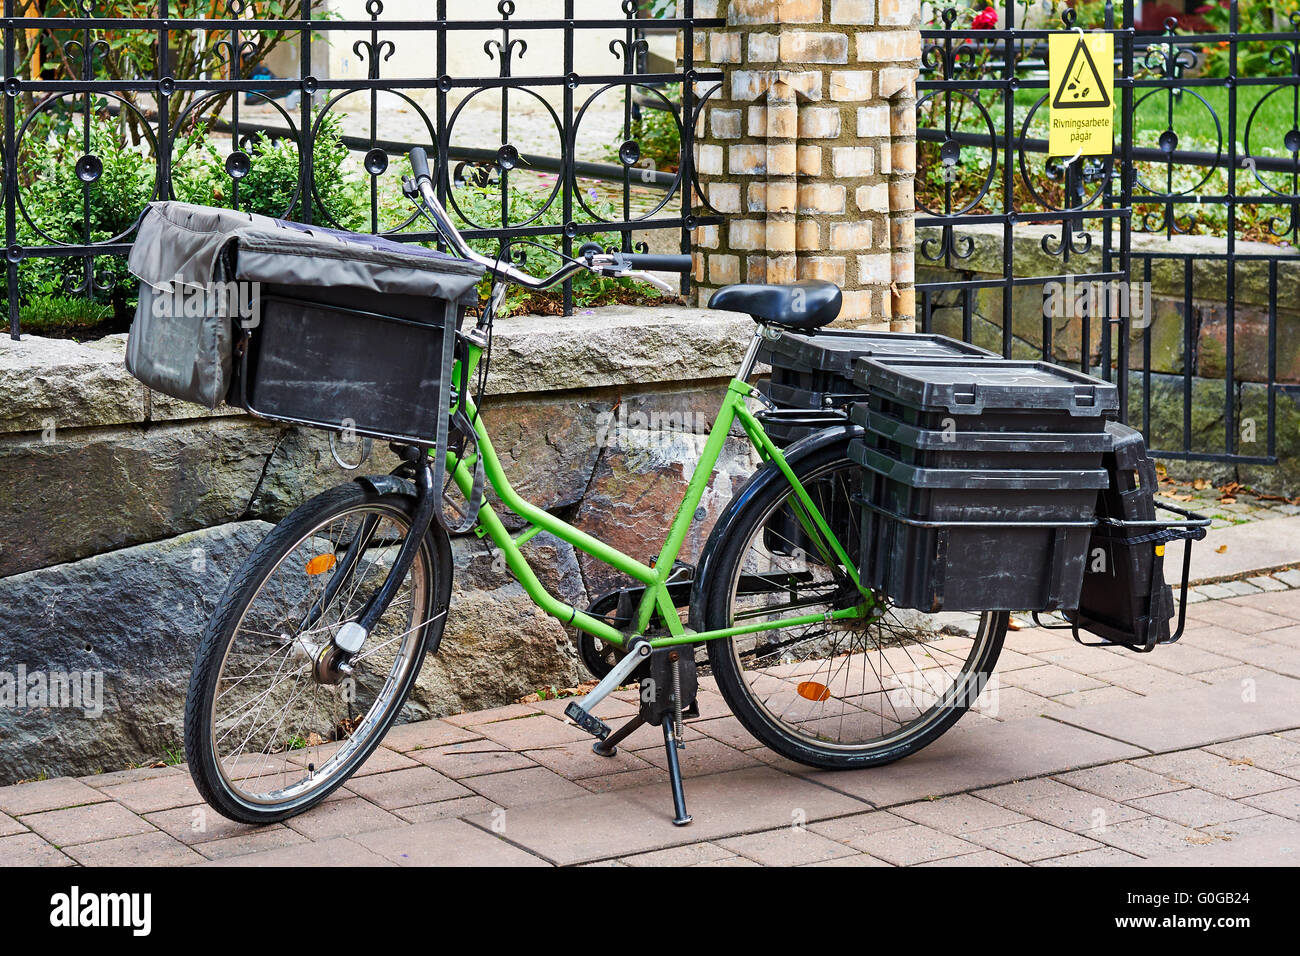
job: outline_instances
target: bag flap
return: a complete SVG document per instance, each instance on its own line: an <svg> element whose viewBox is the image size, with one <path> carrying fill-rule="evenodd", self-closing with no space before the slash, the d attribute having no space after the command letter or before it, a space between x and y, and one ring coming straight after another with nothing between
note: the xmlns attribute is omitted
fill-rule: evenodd
<svg viewBox="0 0 1300 956"><path fill-rule="evenodd" d="M184 285L204 286L216 279L221 249L239 230L275 222L267 217L218 208L171 201L150 203L143 217L128 258L128 268L132 274L153 288L162 291L169 289L178 276Z"/></svg>

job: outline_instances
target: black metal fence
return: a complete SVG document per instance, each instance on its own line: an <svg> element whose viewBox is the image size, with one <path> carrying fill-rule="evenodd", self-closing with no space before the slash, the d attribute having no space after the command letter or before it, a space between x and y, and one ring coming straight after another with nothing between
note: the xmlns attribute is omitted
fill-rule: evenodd
<svg viewBox="0 0 1300 956"><path fill-rule="evenodd" d="M635 232L663 229L687 253L692 228L720 221L697 207L692 145L701 112L699 101L722 77L695 68L694 31L722 24L695 16L693 0L680 0L675 18L646 21L637 0L622 0L616 17L592 17L588 4L564 0L561 18L528 17L523 3L430 0L427 19L401 20L386 15L383 0L366 0L364 20L338 17L317 0L39 0L41 17L30 16L39 1L3 0L5 287L11 334L17 338L25 299L36 293L102 297L124 294L121 262L147 200L181 198L421 242L436 241L400 203L401 154L414 145L437 148L436 189L470 239L509 245L506 254L519 260L537 242L564 256L593 235L631 251ZM579 61L580 37L598 36L619 65L608 73ZM648 57L647 28L679 38L680 60ZM329 78L329 49L347 49L365 75ZM56 283L30 289L23 270L57 262ZM271 49L290 50L294 75L276 77L266 67ZM655 163L637 134L652 114L658 117ZM417 50L421 75L396 75L393 57ZM481 58L482 69L453 71L469 50ZM495 123L468 122L488 104ZM341 182L341 167L360 164L351 184ZM573 290L566 283L563 308L572 310ZM610 129L611 97L622 116ZM542 37L557 55L541 60ZM345 193L351 218L338 214ZM197 175L205 194L193 195Z"/></svg>
<svg viewBox="0 0 1300 956"><path fill-rule="evenodd" d="M1300 303L1285 296L1300 242L1300 16L1275 14L1267 5L1226 5L1216 33L1188 33L1171 18L1159 33L1137 31L1132 0L1087 7L1100 15L1090 23L1068 6L1048 18L1034 5L1012 0L993 29L971 29L963 9L945 8L923 32L922 71L918 89L917 267L919 324L994 338L1006 356L1037 354L1117 381L1126 420L1142 429L1162 457L1254 463L1276 462L1276 400L1297 382L1295 370L1278 375L1279 327L1300 329ZM1076 28L1110 32L1115 48L1115 147L1111 157L1049 158L1043 132L1048 108L1047 36ZM1050 291L1101 283L1124 289L1124 296L1088 297L1067 325L1048 309Z"/></svg>

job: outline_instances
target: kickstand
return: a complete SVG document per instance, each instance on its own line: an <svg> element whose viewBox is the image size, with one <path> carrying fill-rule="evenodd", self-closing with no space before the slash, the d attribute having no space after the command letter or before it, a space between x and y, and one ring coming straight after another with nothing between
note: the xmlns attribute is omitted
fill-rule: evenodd
<svg viewBox="0 0 1300 956"><path fill-rule="evenodd" d="M678 739L674 729L674 722L666 718L663 722L665 746L674 806L674 816L673 823L678 826L688 825L693 819L686 811L683 782L677 753L678 747Z"/></svg>

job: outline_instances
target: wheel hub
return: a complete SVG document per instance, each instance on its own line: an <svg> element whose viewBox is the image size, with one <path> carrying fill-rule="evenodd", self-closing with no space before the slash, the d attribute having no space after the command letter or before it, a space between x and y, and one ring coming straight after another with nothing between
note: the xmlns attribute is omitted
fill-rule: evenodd
<svg viewBox="0 0 1300 956"><path fill-rule="evenodd" d="M348 662L348 654L336 647L332 642L324 645L316 656L313 665L313 675L320 684L335 685L340 683L351 674L352 670Z"/></svg>

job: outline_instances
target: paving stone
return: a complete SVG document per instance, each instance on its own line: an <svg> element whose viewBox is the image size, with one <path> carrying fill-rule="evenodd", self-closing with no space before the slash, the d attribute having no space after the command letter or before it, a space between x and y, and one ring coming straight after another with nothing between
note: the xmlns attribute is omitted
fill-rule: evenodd
<svg viewBox="0 0 1300 956"><path fill-rule="evenodd" d="M1293 779L1240 762L1235 762L1204 750L1190 750L1154 756L1136 761L1136 765L1222 796L1233 799L1285 788L1293 784Z"/></svg>
<svg viewBox="0 0 1300 956"><path fill-rule="evenodd" d="M1293 624L1297 618L1280 615L1261 609L1261 605L1277 601L1291 591L1277 594L1262 594L1245 598L1235 598L1230 601L1210 602L1197 610L1197 619L1248 634L1252 634Z"/></svg>
<svg viewBox="0 0 1300 956"><path fill-rule="evenodd" d="M891 864L864 853L855 853L851 855L802 865L809 867L891 867Z"/></svg>
<svg viewBox="0 0 1300 956"><path fill-rule="evenodd" d="M548 866L547 862L512 845L500 836L456 819L444 819L393 830L361 834L350 838L355 842L402 866L494 866L527 867Z"/></svg>
<svg viewBox="0 0 1300 956"><path fill-rule="evenodd" d="M481 736L475 731L440 720L429 720L395 726L386 733L383 743L384 747L401 752L408 752L418 749L441 746L475 739Z"/></svg>
<svg viewBox="0 0 1300 956"><path fill-rule="evenodd" d="M549 748L527 751L526 756L537 763L550 769L571 780L581 780L588 777L618 774L630 771L653 769L652 765L635 753L620 747L613 756L607 757L596 754L592 749L592 743L582 741Z"/></svg>
<svg viewBox="0 0 1300 956"><path fill-rule="evenodd" d="M314 841L326 841L336 837L388 827L401 827L405 821L359 796L334 801L328 801L286 821L287 826Z"/></svg>
<svg viewBox="0 0 1300 956"><path fill-rule="evenodd" d="M145 814L144 819L174 838L187 845L195 845L206 842L231 838L254 832L262 832L282 826L278 823L267 828L235 822L222 816L205 804L198 804L193 806L172 809Z"/></svg>
<svg viewBox="0 0 1300 956"><path fill-rule="evenodd" d="M493 803L482 796L471 796L400 808L393 811L395 815L410 823L422 823L449 817L462 817L491 812L494 808Z"/></svg>
<svg viewBox="0 0 1300 956"><path fill-rule="evenodd" d="M1143 696L1160 696L1179 691L1189 691L1198 690L1203 686L1202 682L1163 668L1144 663L1132 663L1127 666L1105 673L1104 680L1111 684ZM1137 704L1137 701L1116 702L1112 706L1121 706L1125 703ZM1153 653L1160 653L1159 649Z"/></svg>
<svg viewBox="0 0 1300 956"><path fill-rule="evenodd" d="M1223 581L1221 585L1234 595L1242 596L1260 593L1263 589L1246 580Z"/></svg>
<svg viewBox="0 0 1300 956"><path fill-rule="evenodd" d="M653 767L642 770L634 770L581 778L577 781L582 788L595 793L604 793L658 784L668 785L668 777L666 771Z"/></svg>
<svg viewBox="0 0 1300 956"><path fill-rule="evenodd" d="M1286 590L1289 585L1271 576L1263 575L1265 576L1256 576L1247 578L1246 581L1263 591L1275 591Z"/></svg>
<svg viewBox="0 0 1300 956"><path fill-rule="evenodd" d="M820 784L868 800L877 807L890 806L932 796L941 796L1140 755L1141 751L1128 745L1071 727L1054 720L1039 717L971 725L965 732L956 732L961 724L923 750L881 772L876 769L842 771L817 777Z"/></svg>
<svg viewBox="0 0 1300 956"><path fill-rule="evenodd" d="M1185 788L1188 784L1174 781L1156 771L1140 767L1128 762L1121 762L1057 775L1056 779L1062 783L1115 801L1125 801Z"/></svg>
<svg viewBox="0 0 1300 956"><path fill-rule="evenodd" d="M765 746L746 730L734 716L729 715L724 717L691 721L690 726L704 735L738 750L748 750Z"/></svg>
<svg viewBox="0 0 1300 956"><path fill-rule="evenodd" d="M382 808L389 810L447 799L472 795L469 789L428 767L418 766L349 780L349 790Z"/></svg>
<svg viewBox="0 0 1300 956"><path fill-rule="evenodd" d="M395 866L393 862L357 843L344 838L335 838L317 842L307 842L244 855L225 857L209 862L204 866L278 867Z"/></svg>
<svg viewBox="0 0 1300 956"><path fill-rule="evenodd" d="M543 766L470 778L465 781L467 785L485 797L496 806L511 809L586 795L585 789Z"/></svg>
<svg viewBox="0 0 1300 956"><path fill-rule="evenodd" d="M638 704L616 698L611 695L601 702L597 708L598 716L607 721L616 721L635 715L639 709ZM566 697L540 701L527 705L551 716L564 719L564 711L576 697Z"/></svg>
<svg viewBox="0 0 1300 956"><path fill-rule="evenodd" d="M747 858L739 856L732 856L719 860L711 861L695 864L696 867L707 868L732 867L759 867L760 864Z"/></svg>
<svg viewBox="0 0 1300 956"><path fill-rule="evenodd" d="M1053 650L1072 643L1072 639L1063 632L1054 632L1044 628L1029 627L1018 630L1009 630L1005 639L1005 647L1024 654Z"/></svg>
<svg viewBox="0 0 1300 956"><path fill-rule="evenodd" d="M1257 649L1271 645L1283 645L1293 648L1300 648L1300 624L1288 627L1275 629L1263 632L1258 635L1259 641L1253 646Z"/></svg>
<svg viewBox="0 0 1300 956"><path fill-rule="evenodd" d="M1242 802L1253 808L1293 820L1300 821L1300 787L1292 787L1245 798Z"/></svg>
<svg viewBox="0 0 1300 956"><path fill-rule="evenodd" d="M1236 596L1236 592L1231 590L1220 583L1205 584L1197 585L1194 590L1205 598L1211 600L1224 599Z"/></svg>
<svg viewBox="0 0 1300 956"><path fill-rule="evenodd" d="M1042 778L1005 785L977 792L976 796L1025 815L1073 832L1086 833L1096 828L1142 816L1143 812L1093 793L1087 792L1048 778Z"/></svg>
<svg viewBox="0 0 1300 956"><path fill-rule="evenodd" d="M1189 676L1208 684L1234 683L1240 686L1243 680L1253 680L1258 678L1262 672L1260 668L1245 664L1239 664L1235 666L1197 673Z"/></svg>
<svg viewBox="0 0 1300 956"><path fill-rule="evenodd" d="M1148 859L1133 865L1156 867L1180 866L1213 867L1294 867L1300 864L1300 833L1282 837L1270 836L1210 841L1204 845L1195 846L1188 850L1179 850L1154 854Z"/></svg>
<svg viewBox="0 0 1300 956"><path fill-rule="evenodd" d="M1227 683L1208 685L1192 690L1174 692L1138 701L1127 701L1068 711L1059 719L1117 740L1129 742L1154 752L1195 747L1237 738L1292 728L1296 723L1296 700L1300 699L1300 681L1273 675L1266 675L1253 682L1242 685Z"/></svg>
<svg viewBox="0 0 1300 956"><path fill-rule="evenodd" d="M767 866L791 866L823 861L840 857L855 855L855 851L849 847L820 835L804 827L787 826L782 828L718 840L719 845L737 854Z"/></svg>
<svg viewBox="0 0 1300 956"><path fill-rule="evenodd" d="M22 822L39 835L59 847L153 831L153 826L123 806L113 803L100 803L44 812L23 817Z"/></svg>
<svg viewBox="0 0 1300 956"><path fill-rule="evenodd" d="M1300 646L1296 647L1277 644L1267 646L1242 649L1237 656L1247 663L1260 668L1266 671L1291 677L1300 677Z"/></svg>
<svg viewBox="0 0 1300 956"><path fill-rule="evenodd" d="M1145 816L1138 819L1118 823L1099 830L1091 831L1090 835L1099 841L1141 857L1153 857L1186 850L1212 842L1213 838L1201 832L1158 817Z"/></svg>
<svg viewBox="0 0 1300 956"><path fill-rule="evenodd" d="M1300 569L1293 569L1278 572L1274 572L1271 576L1276 580L1281 582L1291 588L1300 588Z"/></svg>
<svg viewBox="0 0 1300 956"><path fill-rule="evenodd" d="M1184 675L1234 665L1237 659L1218 654L1180 642L1169 646L1157 648L1151 655L1150 663L1157 668Z"/></svg>
<svg viewBox="0 0 1300 956"><path fill-rule="evenodd" d="M917 867L1022 867L1026 864L1007 856L988 850L921 863Z"/></svg>
<svg viewBox="0 0 1300 956"><path fill-rule="evenodd" d="M4 814L0 814L0 837L29 832L26 827L17 821Z"/></svg>
<svg viewBox="0 0 1300 956"><path fill-rule="evenodd" d="M66 853L83 866L181 866L204 861L204 857L177 840L164 833L154 832L83 844L67 848Z"/></svg>
<svg viewBox="0 0 1300 956"><path fill-rule="evenodd" d="M954 835L961 835L976 830L1002 826L1027 821L1027 817L998 805L967 794L960 794L931 801L922 801L895 807L891 812L909 820Z"/></svg>
<svg viewBox="0 0 1300 956"><path fill-rule="evenodd" d="M1018 687L1002 685L989 687L989 705L979 707L979 711L1002 721L1037 717L1052 714L1062 706L1046 698Z"/></svg>
<svg viewBox="0 0 1300 956"><path fill-rule="evenodd" d="M122 784L137 782L171 776L188 776L188 770L181 764L159 767L142 767L82 776L77 778L81 782L98 790Z"/></svg>
<svg viewBox="0 0 1300 956"><path fill-rule="evenodd" d="M1073 852L1078 852L1099 847L1096 842L1071 831L1053 826L1038 820L1024 822L966 833L963 838L1023 862L1029 863Z"/></svg>
<svg viewBox="0 0 1300 956"><path fill-rule="evenodd" d="M1013 685L1040 696L1049 698L1062 694L1103 687L1103 681L1053 664L1045 664L1040 667L1028 668L1012 672L1004 679Z"/></svg>
<svg viewBox="0 0 1300 956"><path fill-rule="evenodd" d="M479 740L466 743L435 747L409 752L411 756L449 778L456 780L479 775L537 766L536 762L526 755L505 749L492 741Z"/></svg>
<svg viewBox="0 0 1300 956"><path fill-rule="evenodd" d="M61 777L47 780L0 787L0 811L15 816L94 803L104 802L110 799L97 790L71 777Z"/></svg>
<svg viewBox="0 0 1300 956"><path fill-rule="evenodd" d="M1256 767L1294 777L1300 777L1300 740L1289 739L1279 734L1265 734L1211 745L1203 749L1231 760L1244 760Z"/></svg>
<svg viewBox="0 0 1300 956"><path fill-rule="evenodd" d="M671 821L671 797L667 787L660 784L574 798L507 811L505 821L509 840L561 865L630 854L787 825L800 818L810 823L829 817L844 816L863 806L860 802L765 766L696 778L687 788L687 803L695 821L689 828L675 827ZM490 827L491 816L470 818L477 824Z"/></svg>
<svg viewBox="0 0 1300 956"><path fill-rule="evenodd" d="M978 851L981 847L965 840L918 824L911 824L903 827L892 828L863 836L856 845L872 856L897 866L908 866Z"/></svg>
<svg viewBox="0 0 1300 956"><path fill-rule="evenodd" d="M1237 820L1256 815L1261 812L1243 801L1235 801L1198 788L1190 788L1182 790L1131 800L1131 805L1146 812L1191 828L1199 828Z"/></svg>
<svg viewBox="0 0 1300 956"><path fill-rule="evenodd" d="M1084 707L1136 698L1142 696L1127 689L1115 686L1103 686L1098 688L1064 694L1051 698L1052 702L1059 705L1074 708Z"/></svg>
<svg viewBox="0 0 1300 956"><path fill-rule="evenodd" d="M810 830L828 838L860 850L862 841L866 837L886 830L909 826L914 822L886 811L872 811L846 817L818 822L809 825Z"/></svg>
<svg viewBox="0 0 1300 956"><path fill-rule="evenodd" d="M1179 643L1186 643L1195 649L1204 650L1240 661L1236 655L1242 648L1263 646L1269 643L1261 637L1245 634L1215 625L1208 625L1187 631ZM1152 653L1157 654L1162 653L1166 649L1162 648Z"/></svg>
<svg viewBox="0 0 1300 956"><path fill-rule="evenodd" d="M145 813L195 805L203 800L188 774L172 775L121 784L102 788L101 792L137 813Z"/></svg>
<svg viewBox="0 0 1300 956"><path fill-rule="evenodd" d="M1257 815L1210 826L1197 831L1206 836L1225 841L1232 841L1256 838L1267 838L1282 841L1300 838L1300 823L1283 816L1265 812Z"/></svg>
<svg viewBox="0 0 1300 956"><path fill-rule="evenodd" d="M1103 673L1125 665L1125 660L1117 655L1104 652L1103 648L1085 646L1073 642L1048 650L1035 652L1032 659L1059 666L1081 674L1092 675ZM997 670L1002 671L1002 662L1000 657Z"/></svg>
<svg viewBox="0 0 1300 956"><path fill-rule="evenodd" d="M286 827L265 827L243 834L193 845L194 849L208 859L219 859L262 852L281 847L303 844L309 842L305 837Z"/></svg>
<svg viewBox="0 0 1300 956"><path fill-rule="evenodd" d="M476 730L512 750L520 751L539 748L580 740L591 741L591 736L573 724L541 713L530 716L478 725L474 725Z"/></svg>
<svg viewBox="0 0 1300 956"><path fill-rule="evenodd" d="M535 715L541 713L536 707L530 705L512 704L501 707L449 716L441 719L446 723L462 727L470 727Z"/></svg>
<svg viewBox="0 0 1300 956"><path fill-rule="evenodd" d="M759 765L759 761L752 755L708 738L686 741L685 749L678 751L678 760L683 777L691 778L750 767ZM662 747L638 751L638 755L660 769L667 770L667 753Z"/></svg>
<svg viewBox="0 0 1300 956"><path fill-rule="evenodd" d="M1189 606L1209 601L1211 599L1197 587L1190 587L1188 593L1186 600Z"/></svg>
<svg viewBox="0 0 1300 956"><path fill-rule="evenodd" d="M1033 865L1040 867L1101 866L1118 866L1129 865L1140 862L1142 858L1130 853L1109 846L1039 861Z"/></svg>
<svg viewBox="0 0 1300 956"><path fill-rule="evenodd" d="M0 838L0 866L6 867L53 866L74 866L74 861L59 850L36 834L29 832Z"/></svg>
<svg viewBox="0 0 1300 956"><path fill-rule="evenodd" d="M619 861L627 866L648 867L670 867L689 866L731 858L737 854L718 845L706 841L672 848L624 857Z"/></svg>
<svg viewBox="0 0 1300 956"><path fill-rule="evenodd" d="M1286 590L1266 593L1242 598L1235 598L1229 603L1267 614L1288 618L1283 625L1300 620L1300 590ZM1300 580L1300 572L1288 571L1275 574L1274 578L1289 584L1292 589L1300 586L1292 582ZM1267 630L1261 627L1256 630Z"/></svg>

